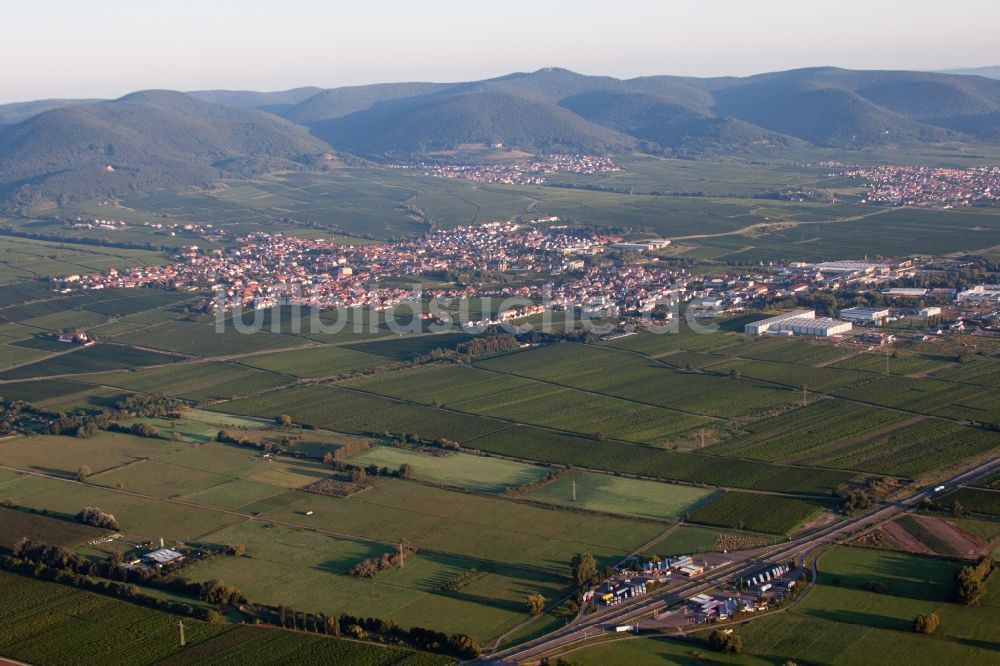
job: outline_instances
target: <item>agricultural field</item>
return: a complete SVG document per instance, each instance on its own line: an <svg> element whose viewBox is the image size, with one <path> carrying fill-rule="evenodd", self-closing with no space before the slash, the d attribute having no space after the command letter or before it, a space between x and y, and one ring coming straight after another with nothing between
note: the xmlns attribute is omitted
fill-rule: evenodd
<svg viewBox="0 0 1000 666"><path fill-rule="evenodd" d="M0 613L0 620L8 630L0 638L0 650L7 656L42 666L71 666L96 663L129 666L163 665L198 663L264 665L272 664L351 663L387 666L398 664L431 665L453 663L450 659L401 649L320 637L268 628L206 623L183 617L187 647L181 650L177 640L177 623L182 617L53 583L47 583L0 571L0 584L5 592L5 604Z"/></svg>
<svg viewBox="0 0 1000 666"><path fill-rule="evenodd" d="M375 465L395 470L405 463L412 468L412 478L423 481L491 493L502 492L505 488L516 487L537 481L551 471L550 467L520 463L496 458L460 453L443 452L439 449L429 449L425 452L384 446L375 446L350 458L349 463L360 466Z"/></svg>
<svg viewBox="0 0 1000 666"><path fill-rule="evenodd" d="M212 408L229 413L249 416L289 414L296 423L307 424L341 432L366 435L386 433L416 433L427 439L446 438L463 442L509 426L502 421L403 402L337 387L313 385L288 389L221 404Z"/></svg>
<svg viewBox="0 0 1000 666"><path fill-rule="evenodd" d="M712 491L692 486L640 480L601 474L579 472L550 483L525 495L526 499L546 503L643 518L663 520L677 520L711 496ZM574 483L576 496L573 500Z"/></svg>
<svg viewBox="0 0 1000 666"><path fill-rule="evenodd" d="M775 534L788 534L825 510L832 508L832 504L822 502L791 498L775 495L758 495L737 491L729 491L722 494L696 509L688 518L691 522L730 528Z"/></svg>
<svg viewBox="0 0 1000 666"><path fill-rule="evenodd" d="M96 372L103 370L140 367L173 363L179 361L181 357L121 345L109 344L97 344L84 347L66 346L66 352L38 362L8 370L0 374L0 379L9 380L30 379Z"/></svg>
<svg viewBox="0 0 1000 666"><path fill-rule="evenodd" d="M170 542L195 542L227 525L239 522L241 518L206 508L163 501L153 497L147 497L89 484L82 484L38 476L25 475L18 479L3 484L3 497L13 499L19 506L51 511L66 519L74 516L84 507L95 507L114 514L128 540L137 542L164 539ZM105 545L108 550L120 550L129 546L120 541Z"/></svg>
<svg viewBox="0 0 1000 666"><path fill-rule="evenodd" d="M118 336L115 341L143 347L204 357L240 357L248 353L302 346L307 342L293 336L261 330L245 334L230 326L226 326L223 331L217 331L214 323L202 323L187 321L173 320L151 326L139 331Z"/></svg>
<svg viewBox="0 0 1000 666"><path fill-rule="evenodd" d="M605 436L649 444L663 444L696 426L706 423L709 419L629 400L602 396L544 382L457 365L429 365L353 381L348 385L360 390L427 405L443 406L452 410L594 436L601 432Z"/></svg>
<svg viewBox="0 0 1000 666"><path fill-rule="evenodd" d="M857 476L854 472L786 466L697 453L678 452L608 440L603 441L523 426L516 426L485 435L467 443L469 448L515 457L669 480L748 489L809 494L829 493Z"/></svg>
<svg viewBox="0 0 1000 666"><path fill-rule="evenodd" d="M334 538L307 530L249 522L227 528L209 537L219 543L244 543L247 547L248 558L218 558L186 568L186 575L196 580L222 578L261 602L278 603L293 597L298 607L331 614L344 612L391 619L404 626L440 626L487 641L527 617L522 599L535 591L551 599L563 591L566 581L556 576L438 552L422 551L408 558L403 567L381 572L371 579L346 575L353 565L393 549L391 545ZM448 581L462 580L455 591L446 588Z"/></svg>
<svg viewBox="0 0 1000 666"><path fill-rule="evenodd" d="M559 344L479 362L478 366L500 373L519 376L690 413L695 415L732 418L794 403L799 400L798 391L749 379L734 380L727 376L708 373L679 371L665 364L625 351L574 344ZM733 386L738 384L740 391L734 391Z"/></svg>
<svg viewBox="0 0 1000 666"><path fill-rule="evenodd" d="M75 478L79 469L86 465L94 474L153 456L162 455L185 448L186 444L105 431L100 431L90 438L44 435L0 439L0 463L28 471L35 471L65 478Z"/></svg>
<svg viewBox="0 0 1000 666"><path fill-rule="evenodd" d="M108 531L69 521L11 508L0 508L0 549L10 549L17 540L24 538L70 548L86 541L108 535Z"/></svg>
<svg viewBox="0 0 1000 666"><path fill-rule="evenodd" d="M291 375L302 378L330 377L374 368L389 363L386 359L376 355L358 351L344 347L326 345L319 347L253 356L243 361L244 364L255 368Z"/></svg>
<svg viewBox="0 0 1000 666"><path fill-rule="evenodd" d="M969 487L961 487L940 499L939 503L953 509L957 504L970 513L981 514L1000 517L1000 491Z"/></svg>
<svg viewBox="0 0 1000 666"><path fill-rule="evenodd" d="M856 440L845 447L835 447L811 458L803 463L908 477L914 477L969 458L977 456L1000 447L1000 439L997 434L984 429L963 426L953 422L934 420L921 420L876 437L871 437L861 441Z"/></svg>
<svg viewBox="0 0 1000 666"><path fill-rule="evenodd" d="M131 391L163 394L197 402L226 399L294 383L296 378L288 375L254 369L232 363L214 362L199 363L178 363L173 365L122 372L108 372L87 375L77 378L98 385L119 388Z"/></svg>

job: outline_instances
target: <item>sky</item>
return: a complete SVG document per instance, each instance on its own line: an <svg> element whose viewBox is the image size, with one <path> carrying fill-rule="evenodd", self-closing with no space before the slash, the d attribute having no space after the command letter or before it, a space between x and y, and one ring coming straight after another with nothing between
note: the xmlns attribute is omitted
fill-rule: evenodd
<svg viewBox="0 0 1000 666"><path fill-rule="evenodd" d="M488 4L471 0L105 0L0 0L4 31L0 44L0 103L56 97L114 98L139 89L162 88L184 90L215 89L281 90L305 85L327 87L394 81L451 81L472 80L552 66L621 78L659 74L698 76L741 75L811 66L829 65L860 69L938 69L1000 65L1000 3L983 0L741 0L571 0L508 0Z"/></svg>

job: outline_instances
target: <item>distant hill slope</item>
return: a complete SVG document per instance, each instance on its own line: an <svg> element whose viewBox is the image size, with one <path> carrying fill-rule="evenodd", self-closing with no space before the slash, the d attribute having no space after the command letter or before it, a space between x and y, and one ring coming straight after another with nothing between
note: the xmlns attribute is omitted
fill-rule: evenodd
<svg viewBox="0 0 1000 666"><path fill-rule="evenodd" d="M1000 79L1000 66L989 66L985 67L960 69L944 70L940 73L946 74L963 75L973 75L996 79Z"/></svg>
<svg viewBox="0 0 1000 666"><path fill-rule="evenodd" d="M272 107L278 108L290 107L323 91L320 87L301 87L289 90L269 92L217 90L191 91L186 94L200 100L214 104L261 109Z"/></svg>
<svg viewBox="0 0 1000 666"><path fill-rule="evenodd" d="M499 92L462 92L455 94L433 95L377 104L370 109L312 125L313 132L331 145L363 154L404 155L450 149L463 144L489 144L498 143L541 151L557 152L566 151L603 152L628 148L634 143L634 139L602 126L594 124L571 112L554 105Z"/></svg>
<svg viewBox="0 0 1000 666"><path fill-rule="evenodd" d="M96 102L101 100L48 99L33 101L12 103L0 105L0 127L16 124L44 112L58 108L78 104Z"/></svg>
<svg viewBox="0 0 1000 666"><path fill-rule="evenodd" d="M397 83L329 89L301 88L279 92L201 91L189 94L152 90L105 102L78 104L60 99L0 106L0 198L22 204L42 198L73 197L171 185L204 185L223 175L253 175L273 168L309 164L331 148L378 160L416 157L469 144L501 144L530 151L608 153L633 149L662 154L753 153L805 145L859 149L938 142L1000 142L1000 81L981 76L899 71L857 71L821 67L743 77L706 78L650 76L624 80L601 76L588 76L557 68L460 83Z"/></svg>
<svg viewBox="0 0 1000 666"><path fill-rule="evenodd" d="M996 115L1000 110L1000 81L979 77L903 71L855 71L832 68L812 68L747 77L697 78L657 76L626 80L581 75L564 69L548 68L530 73L517 73L488 80L453 84L391 84L325 91L281 112L283 116L311 126L314 133L336 147L374 157L445 148L490 140L531 150L556 146L578 150L614 150L636 142L648 150L751 150L803 143L832 147L867 148L910 142L996 140ZM611 130L613 134L597 133L595 125ZM562 111L568 111L586 122L576 122Z"/></svg>
<svg viewBox="0 0 1000 666"><path fill-rule="evenodd" d="M0 194L20 205L46 198L64 199L96 194L108 194L145 188L180 185L206 185L222 175L249 175L306 162L330 149L301 127L262 111L211 104L182 93L163 91L138 92L113 101L69 106L42 113L0 132Z"/></svg>

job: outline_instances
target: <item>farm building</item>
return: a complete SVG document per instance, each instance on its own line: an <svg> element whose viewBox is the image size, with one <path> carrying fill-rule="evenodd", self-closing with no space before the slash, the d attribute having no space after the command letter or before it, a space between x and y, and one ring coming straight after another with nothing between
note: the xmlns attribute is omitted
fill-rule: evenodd
<svg viewBox="0 0 1000 666"><path fill-rule="evenodd" d="M185 557L180 553L171 549L165 548L148 553L141 558L148 563L157 566L163 566L180 562Z"/></svg>
<svg viewBox="0 0 1000 666"><path fill-rule="evenodd" d="M890 315L889 309L872 308L854 307L845 309L840 312L840 317L851 322L866 325L882 326Z"/></svg>

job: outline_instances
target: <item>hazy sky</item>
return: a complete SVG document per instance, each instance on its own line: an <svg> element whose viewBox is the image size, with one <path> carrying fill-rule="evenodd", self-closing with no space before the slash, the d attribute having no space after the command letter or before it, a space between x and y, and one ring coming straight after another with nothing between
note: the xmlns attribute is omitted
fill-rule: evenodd
<svg viewBox="0 0 1000 666"><path fill-rule="evenodd" d="M1000 64L1000 3L988 0L713 0L574 0L570 2L506 0L489 4L472 0L169 0L0 0L3 33L0 37L0 102L56 97L116 97L136 89L163 88L187 90L213 88L274 90L306 85L333 86L404 80L457 81L558 66L586 73L626 77L655 74L740 75L815 65L834 65L852 68L933 69Z"/></svg>

